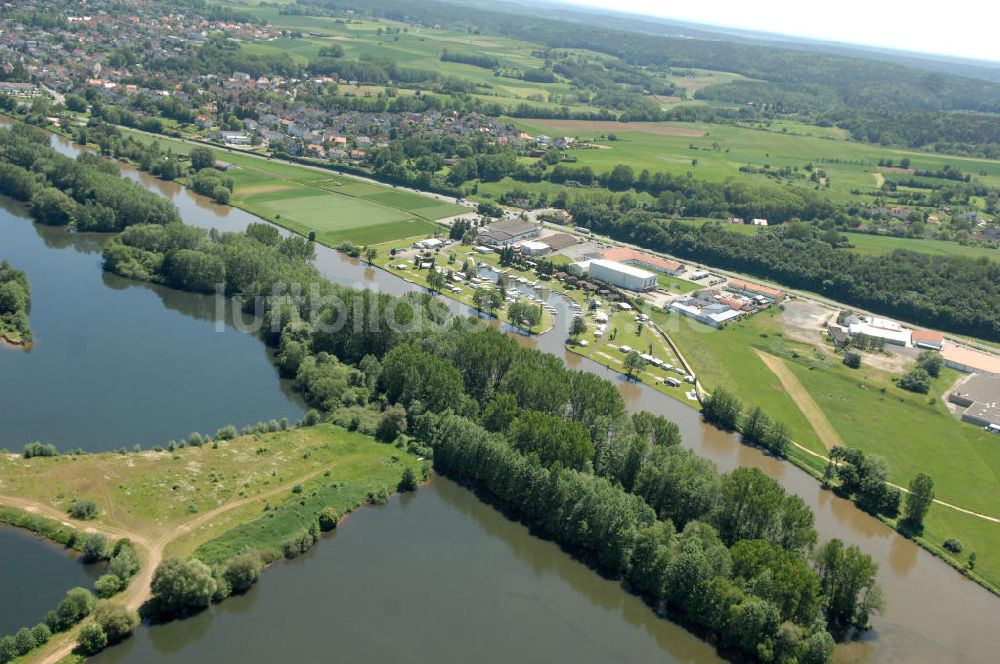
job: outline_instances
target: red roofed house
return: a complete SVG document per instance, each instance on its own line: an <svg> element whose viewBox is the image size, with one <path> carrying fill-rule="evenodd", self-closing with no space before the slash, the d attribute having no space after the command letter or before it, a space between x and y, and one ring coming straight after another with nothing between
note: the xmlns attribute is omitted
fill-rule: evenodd
<svg viewBox="0 0 1000 664"><path fill-rule="evenodd" d="M603 255L604 259L622 263L636 265L649 270L676 276L685 271L685 267L680 263L664 259L629 248L623 247L606 250Z"/></svg>
<svg viewBox="0 0 1000 664"><path fill-rule="evenodd" d="M944 346L944 335L939 332L935 332L919 330L912 330L911 339L914 346L941 351Z"/></svg>

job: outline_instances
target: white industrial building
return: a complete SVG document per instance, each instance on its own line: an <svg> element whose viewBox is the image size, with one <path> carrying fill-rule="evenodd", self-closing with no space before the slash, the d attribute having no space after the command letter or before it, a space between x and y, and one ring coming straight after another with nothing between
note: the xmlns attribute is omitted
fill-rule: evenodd
<svg viewBox="0 0 1000 664"><path fill-rule="evenodd" d="M888 343L907 347L911 346L911 331L903 328L898 322L889 319L867 316L860 319L856 316L849 316L845 321L848 325L848 330L851 336L862 334L870 337L883 339Z"/></svg>
<svg viewBox="0 0 1000 664"><path fill-rule="evenodd" d="M736 310L724 303L706 300L691 296L684 296L673 301L669 306L675 311L698 321L717 328L741 316L742 312Z"/></svg>
<svg viewBox="0 0 1000 664"><path fill-rule="evenodd" d="M536 240L528 240L520 243L519 245L522 255L529 256L541 255L549 252L551 247L547 244Z"/></svg>
<svg viewBox="0 0 1000 664"><path fill-rule="evenodd" d="M657 285L657 278L654 273L629 265L602 259L595 259L573 264L580 272L588 274L591 279L602 281L627 290L638 291L654 290Z"/></svg>

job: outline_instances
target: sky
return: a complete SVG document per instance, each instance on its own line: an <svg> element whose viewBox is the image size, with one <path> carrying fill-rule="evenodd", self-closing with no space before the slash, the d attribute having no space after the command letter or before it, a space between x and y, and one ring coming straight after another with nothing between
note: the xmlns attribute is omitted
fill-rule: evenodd
<svg viewBox="0 0 1000 664"><path fill-rule="evenodd" d="M819 39L986 60L1000 63L1000 3L995 0L951 0L940 5L910 0L838 0L834 2L809 2L801 0L703 0L676 2L664 0L564 0L576 4L720 26L733 27Z"/></svg>

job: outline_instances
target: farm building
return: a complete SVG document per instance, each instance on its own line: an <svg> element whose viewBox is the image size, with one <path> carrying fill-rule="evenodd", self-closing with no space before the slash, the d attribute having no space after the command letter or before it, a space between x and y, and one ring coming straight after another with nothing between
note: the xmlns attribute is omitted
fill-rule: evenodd
<svg viewBox="0 0 1000 664"><path fill-rule="evenodd" d="M919 347L932 350L942 350L944 346L944 337L943 333L920 330L914 330L910 333L913 345Z"/></svg>
<svg viewBox="0 0 1000 664"><path fill-rule="evenodd" d="M484 244L494 246L507 246L538 237L540 233L539 227L532 224L520 221L515 219L496 222L478 230L478 240Z"/></svg>
<svg viewBox="0 0 1000 664"><path fill-rule="evenodd" d="M951 344L942 349L941 356L947 366L966 373L978 372L1000 377L1000 357L994 355Z"/></svg>
<svg viewBox="0 0 1000 664"><path fill-rule="evenodd" d="M713 327L720 327L724 324L736 319L742 315L740 311L734 309L727 304L720 302L707 300L692 296L685 296L671 302L670 308L677 312Z"/></svg>
<svg viewBox="0 0 1000 664"><path fill-rule="evenodd" d="M441 247L443 244L442 240L435 238L423 240L412 243L414 248L429 249L435 249Z"/></svg>
<svg viewBox="0 0 1000 664"><path fill-rule="evenodd" d="M948 396L949 402L965 409L961 416L962 420L977 426L987 428L996 433L1000 433L1000 380L995 377L977 373L973 373L962 381Z"/></svg>
<svg viewBox="0 0 1000 664"><path fill-rule="evenodd" d="M676 276L684 272L685 268L682 264L632 249L623 247L608 249L603 255L604 259L637 266L652 271Z"/></svg>
<svg viewBox="0 0 1000 664"><path fill-rule="evenodd" d="M587 273L593 279L605 282L626 290L639 291L645 291L655 289L657 285L657 279L655 274L633 266L601 259L572 264L583 273Z"/></svg>
<svg viewBox="0 0 1000 664"><path fill-rule="evenodd" d="M734 293L751 296L760 296L772 303L776 303L780 302L786 298L786 294L782 291L774 288L737 279L731 279L725 286L726 289Z"/></svg>

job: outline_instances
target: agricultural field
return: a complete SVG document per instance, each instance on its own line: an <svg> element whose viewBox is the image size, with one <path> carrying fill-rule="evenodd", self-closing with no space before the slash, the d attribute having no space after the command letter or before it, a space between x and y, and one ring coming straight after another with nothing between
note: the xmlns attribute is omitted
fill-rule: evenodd
<svg viewBox="0 0 1000 664"><path fill-rule="evenodd" d="M995 260L1000 260L1000 248L985 246L966 245L956 242L948 242L930 239L914 239L858 233L847 233L847 237L854 246L849 250L857 253L867 255L882 255L891 253L897 249L902 249L937 255L956 256L964 256L972 258L977 258L983 256Z"/></svg>
<svg viewBox="0 0 1000 664"><path fill-rule="evenodd" d="M471 83L477 87L476 96L490 102L511 106L528 101L535 104L548 105L550 95L575 98L577 92L566 82L541 83L494 75L493 70L462 63L441 61L440 57L443 50L459 54L469 53L497 58L502 68L525 69L543 67L544 60L531 54L539 46L497 36L476 35L445 29L422 28L389 20L337 22L333 18L280 15L275 7L250 6L240 8L278 27L305 33L300 39L282 39L243 45L247 52L257 54L275 54L288 51L296 61L305 63L316 56L323 45L336 44L344 48L345 58L354 59L364 56L373 56L390 60L407 67L435 70L442 75ZM576 110L597 110L586 104L569 104ZM399 28L400 32L391 34L387 31ZM351 88L343 87L342 92L348 92Z"/></svg>
<svg viewBox="0 0 1000 664"><path fill-rule="evenodd" d="M401 240L414 237L431 235L441 230L434 220L469 211L468 209L439 199L323 170L266 159L253 155L213 147L216 158L237 166L226 173L233 178L235 187L231 204L303 235L315 232L318 242L333 246L346 241L360 245ZM197 144L131 132L144 140L156 140L178 153L186 154Z"/></svg>
<svg viewBox="0 0 1000 664"><path fill-rule="evenodd" d="M595 150L582 147L569 152L577 158L576 166L590 165L596 172L608 172L617 164L628 164L637 172L645 169L682 174L690 172L698 179L721 182L733 178L761 183L777 182L766 175L742 173L739 169L743 166L798 169L804 175L803 167L810 162L826 171L830 178L830 188L820 190L837 203L858 200L852 189L868 192L877 188L878 160L910 158L915 168L937 170L948 164L958 167L990 186L1000 186L1000 161L943 155L889 148L845 140L842 132L808 125L777 124L766 129L697 123L626 123L559 120L522 120L510 118L510 122L530 134L564 135L578 138L580 143L598 146ZM805 178L791 180L794 186L814 188L816 184ZM861 195L861 200L870 201L872 197ZM607 140L611 132L616 140Z"/></svg>
<svg viewBox="0 0 1000 664"><path fill-rule="evenodd" d="M893 381L901 368L908 368L913 360L866 354L862 369L850 369L819 335L818 326L813 343L805 343L802 328L790 328L785 312L774 308L718 330L674 314L653 316L676 342L707 390L722 385L739 396L747 408L756 405L788 425L792 439L812 451L825 456L830 442L823 425L829 426L844 444L887 459L890 481L905 487L919 471L934 478L937 499L994 517L1000 516L1000 449L995 436L953 417L945 403L945 397L961 374L945 367L926 396L901 390ZM1000 529L994 524L935 505L928 519L925 538L936 547L947 537L956 537L979 556L977 570L995 583L1000 580ZM763 360L760 350L778 360L806 393L806 399L819 409L825 423L806 416L789 393L788 387ZM817 467L816 461L797 453L808 464Z"/></svg>

